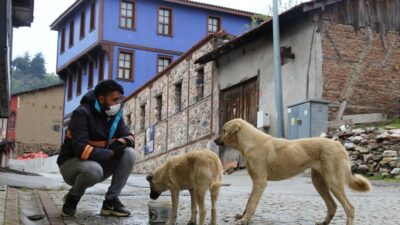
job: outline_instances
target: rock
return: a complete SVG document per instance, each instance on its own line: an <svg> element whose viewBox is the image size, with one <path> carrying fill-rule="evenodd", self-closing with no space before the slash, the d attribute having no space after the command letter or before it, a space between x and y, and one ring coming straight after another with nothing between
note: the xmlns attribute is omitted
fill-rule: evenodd
<svg viewBox="0 0 400 225"><path fill-rule="evenodd" d="M355 145L354 144L350 142L346 142L344 145L344 147L347 149L345 150L352 151L355 149Z"/></svg>
<svg viewBox="0 0 400 225"><path fill-rule="evenodd" d="M389 134L386 132L383 133L375 137L376 140L381 141L382 141L388 138Z"/></svg>
<svg viewBox="0 0 400 225"><path fill-rule="evenodd" d="M370 159L374 159L373 158L374 155L370 153L371 154L368 154L364 155L364 162L370 162L368 161L374 162Z"/></svg>
<svg viewBox="0 0 400 225"><path fill-rule="evenodd" d="M361 153L367 153L370 151L366 148L357 146L355 149L357 151Z"/></svg>
<svg viewBox="0 0 400 225"><path fill-rule="evenodd" d="M393 161L397 161L397 157L385 157L379 162L382 164L387 164Z"/></svg>
<svg viewBox="0 0 400 225"><path fill-rule="evenodd" d="M375 161L381 161L383 158L383 156L381 155L374 155L372 159Z"/></svg>
<svg viewBox="0 0 400 225"><path fill-rule="evenodd" d="M395 134L400 135L400 129L394 129L390 130L390 132L391 134Z"/></svg>
<svg viewBox="0 0 400 225"><path fill-rule="evenodd" d="M397 162L398 161L391 161L390 163L389 161L389 166L394 168L395 166L396 168Z"/></svg>
<svg viewBox="0 0 400 225"><path fill-rule="evenodd" d="M391 172L392 175L400 175L400 168L394 168Z"/></svg>
<svg viewBox="0 0 400 225"><path fill-rule="evenodd" d="M383 177L390 177L390 174L386 172L385 172L380 175Z"/></svg>
<svg viewBox="0 0 400 225"><path fill-rule="evenodd" d="M359 135L365 133L366 131L360 128L356 129L353 129L352 132L354 135Z"/></svg>
<svg viewBox="0 0 400 225"><path fill-rule="evenodd" d="M397 155L397 151L389 150L385 151L384 151L382 155L384 157L396 157Z"/></svg>
<svg viewBox="0 0 400 225"><path fill-rule="evenodd" d="M361 143L362 140L363 142L364 138L360 136L355 136L348 139L352 142L352 143L357 144Z"/></svg>

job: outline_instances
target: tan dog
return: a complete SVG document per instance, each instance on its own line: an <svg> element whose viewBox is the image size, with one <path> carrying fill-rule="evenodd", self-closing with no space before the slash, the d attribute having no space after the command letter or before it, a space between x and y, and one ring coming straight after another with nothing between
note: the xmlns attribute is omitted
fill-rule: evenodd
<svg viewBox="0 0 400 225"><path fill-rule="evenodd" d="M197 205L200 213L200 225L204 225L205 223L206 211L204 201L207 190L211 192L212 210L211 225L217 225L216 204L219 193L220 186L229 186L229 184L222 183L223 169L221 162L217 155L208 149L201 149L190 152L184 155L171 158L152 173L147 176L147 181L149 181L151 189L150 198L154 200L158 198L162 193L168 190L171 192L172 204L172 215L171 220L166 224L171 225L175 225L177 217L177 213L180 190L189 190L191 197L191 218L188 224L191 225L195 225L197 218Z"/></svg>
<svg viewBox="0 0 400 225"><path fill-rule="evenodd" d="M252 179L253 183L253 188L244 213L236 216L237 224L249 224L264 190L268 180L276 181L290 178L302 172L307 168L311 168L312 181L315 187L325 202L327 209L327 214L325 220L317 225L328 225L334 216L336 211L337 207L331 195L331 191L344 208L347 218L347 225L353 225L355 209L347 199L344 188L346 184L354 190L364 192L371 190L371 185L367 179L359 175L353 175L351 171L351 167L347 152L343 146L338 142L323 138L311 138L295 140L278 139L264 133L242 119L233 119L225 124L220 137L215 140L215 144L224 145L238 149L245 159L249 175Z"/></svg>

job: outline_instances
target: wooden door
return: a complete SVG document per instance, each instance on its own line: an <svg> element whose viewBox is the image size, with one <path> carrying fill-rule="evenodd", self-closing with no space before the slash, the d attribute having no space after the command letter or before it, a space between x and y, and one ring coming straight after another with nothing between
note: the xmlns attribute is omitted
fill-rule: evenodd
<svg viewBox="0 0 400 225"><path fill-rule="evenodd" d="M254 125L256 125L257 120L258 102L259 98L258 83L258 78L254 78L249 80L222 91L221 90L220 101L221 105L220 110L220 130L222 130L223 125L227 122L233 119L237 118L241 118ZM220 157L223 163L226 163L234 161L238 161L240 166L244 168L245 164L243 158L235 151L230 151L225 148L220 148Z"/></svg>

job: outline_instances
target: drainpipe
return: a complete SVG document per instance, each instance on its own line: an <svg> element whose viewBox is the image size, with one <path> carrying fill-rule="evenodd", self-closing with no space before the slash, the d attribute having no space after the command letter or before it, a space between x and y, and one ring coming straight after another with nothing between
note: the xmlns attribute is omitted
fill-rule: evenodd
<svg viewBox="0 0 400 225"><path fill-rule="evenodd" d="M274 56L274 63L275 85L275 100L277 120L277 137L281 137L281 138L285 137L284 132L284 123L283 116L284 118L283 109L283 103L282 88L281 65L280 45L279 22L279 17L278 0L273 0L273 34Z"/></svg>

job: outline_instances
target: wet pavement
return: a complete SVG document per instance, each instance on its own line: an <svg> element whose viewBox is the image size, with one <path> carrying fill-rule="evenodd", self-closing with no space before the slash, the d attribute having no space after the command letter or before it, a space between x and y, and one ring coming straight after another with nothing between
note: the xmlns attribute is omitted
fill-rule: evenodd
<svg viewBox="0 0 400 225"><path fill-rule="evenodd" d="M284 224L297 225L310 225L322 221L325 216L325 205L313 187L310 178L304 177L298 177L287 180L269 183L251 224L256 225L279 225ZM112 225L116 224L147 225L148 218L147 207L149 188L144 175L132 175L122 193L121 200L132 212L132 216L127 218L101 217L99 214L103 199L110 181L108 180L89 189L79 204L76 217L65 219L65 224L90 224L94 225L101 224ZM400 182L392 183L380 181L373 181L374 191L367 193L359 193L347 190L348 195L356 210L355 224L362 225L398 225L400 220L400 214L398 210L400 205ZM233 216L244 209L251 189L251 181L249 177L241 172L230 176L226 176L225 180L231 183L232 187L225 187L221 189L218 205L218 225L229 225L234 224ZM179 225L186 225L190 214L190 198L188 192L184 191L181 194L178 221ZM49 191L50 196L60 210L62 206L62 198L68 190ZM345 225L345 218L343 209L339 204L338 210L331 224L336 225ZM169 193L165 193L160 199L170 200ZM207 195L206 205L210 210L210 199ZM207 216L209 222L210 214L209 210ZM54 175L54 179L61 179Z"/></svg>

